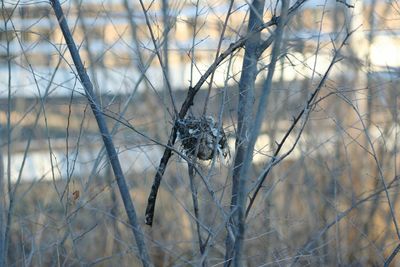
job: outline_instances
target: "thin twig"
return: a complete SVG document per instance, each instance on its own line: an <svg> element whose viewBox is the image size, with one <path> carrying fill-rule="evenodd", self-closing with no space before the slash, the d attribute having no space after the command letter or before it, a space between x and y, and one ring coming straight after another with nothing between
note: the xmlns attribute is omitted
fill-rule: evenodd
<svg viewBox="0 0 400 267"><path fill-rule="evenodd" d="M336 0L336 2L341 3L347 7L348 8L355 8L355 6L348 3L344 0Z"/></svg>
<svg viewBox="0 0 400 267"><path fill-rule="evenodd" d="M198 198L198 192L197 187L194 180L195 178L195 171L194 169L195 159L193 159L193 162L188 162L188 169L190 184L192 199L193 203L193 207L196 225L196 229L199 243L199 247L201 255L205 254L204 253L204 243L202 239L200 227L199 207Z"/></svg>
<svg viewBox="0 0 400 267"><path fill-rule="evenodd" d="M220 52L223 40L224 40L225 33L228 23L229 18L231 14L234 1L235 0L231 0L229 6L227 14L225 18L225 19L218 43L217 48L215 59L216 60L218 59ZM206 113L207 109L210 95L216 69L215 68L211 75L206 97L203 111L203 117Z"/></svg>
<svg viewBox="0 0 400 267"><path fill-rule="evenodd" d="M379 177L385 189L387 189L387 184L385 180L383 172L382 167L377 156L374 145L368 132L367 127L365 124L361 114L356 106L348 100L344 98L341 98L346 101L355 112L359 119L366 137L368 145L370 146L371 150L370 154L374 160L377 168ZM390 196L388 190L385 190L385 195L388 202L390 212L392 219L396 232L397 237L400 241L400 230L396 217L392 201L391 202Z"/></svg>
<svg viewBox="0 0 400 267"><path fill-rule="evenodd" d="M398 253L400 252L400 244L398 244L394 250L392 252L389 257L385 260L384 265L384 267L389 267L390 264Z"/></svg>
<svg viewBox="0 0 400 267"><path fill-rule="evenodd" d="M10 180L11 174L9 169L9 181L8 185L9 189L9 206L8 208L6 226L4 236L4 251L5 255L8 255L9 242L10 236L10 231L12 223L12 219L14 215L16 194L21 182L23 172L27 158L33 136L30 135L24 150L24 153L18 175L13 188ZM57 65L53 73L43 96L42 95L39 88L37 77L35 73L24 48L23 47L20 37L16 34L16 38L22 50L23 55L28 64L28 68L30 72L33 76L34 83L38 92L41 104L41 108L35 118L34 123L32 127L33 129L37 126L42 110L45 118L46 129L48 130L46 116L44 108L44 100L48 97L51 85L58 70L61 60L59 60ZM10 119L9 114L11 112L8 112L7 118L7 122L8 128L12 129L9 119ZM15 32L17 31L13 22L10 19L10 23L13 30ZM9 111L11 110L11 102L9 98L8 103L9 103L8 108ZM11 138L11 129L8 133L8 138ZM11 144L11 141L8 141L8 144ZM51 145L50 147L49 147L51 152ZM8 162L10 163L10 158ZM0 262L1 265L1 259Z"/></svg>
<svg viewBox="0 0 400 267"><path fill-rule="evenodd" d="M355 203L350 207L344 211L339 213L334 220L327 224L320 230L314 234L312 238L305 243L298 251L296 255L293 259L291 266L295 265L301 257L301 256L309 253L312 246L332 227L338 223L349 214L349 213L362 204L377 196L393 186L397 185L395 182L399 180L400 177L396 176L394 179L387 184L387 187L384 187L362 199L361 199Z"/></svg>
<svg viewBox="0 0 400 267"><path fill-rule="evenodd" d="M82 62L78 51L68 26L67 22L60 4L58 0L51 0L52 7L58 20L61 29L72 58L89 102L95 117L107 151L121 195L125 208L139 251L139 256L144 267L152 266L148 252L145 243L143 233L137 219L136 212L125 179L112 138L110 134L94 93L93 86L88 75L87 74Z"/></svg>
<svg viewBox="0 0 400 267"><path fill-rule="evenodd" d="M197 94L201 87L208 78L215 70L226 58L237 50L245 45L246 41L264 29L276 25L277 21L279 21L279 17L273 17L271 20L254 29L245 36L233 43L222 53L219 56L201 77L194 87L190 86L188 90L187 95L178 114L178 119L183 119L186 115L189 109L193 104L194 97ZM145 223L151 226L153 222L154 212L158 190L163 176L172 153L171 149L168 147L172 147L175 143L177 135L177 128L174 123L167 143L167 147L164 152L159 164L148 199L148 202L145 214ZM289 14L294 12L307 0L298 0L289 10Z"/></svg>
<svg viewBox="0 0 400 267"><path fill-rule="evenodd" d="M175 117L177 113L176 102L173 95L172 91L172 87L171 87L168 75L167 70L164 65L159 49L159 44L158 46L157 41L153 32L148 15L148 9L147 11L142 0L139 0L144 16L145 16L146 24L148 27L149 32L154 46L154 53L156 54L160 64L162 72L163 72L165 82L166 82L168 92L170 96L172 106L173 106L174 111L174 115ZM164 30L165 35L167 31Z"/></svg>
<svg viewBox="0 0 400 267"><path fill-rule="evenodd" d="M9 196L9 202L11 203L12 198L11 191L11 148L12 138L11 115L11 89L12 85L11 83L12 79L11 62L12 56L11 58L10 45L11 41L9 36L6 33L6 45L7 67L8 76L7 81L7 128L6 126L7 134L7 184ZM1 244L0 245L0 266L6 266L7 264L9 242L8 241L11 228L10 222L11 214L12 216L10 209L7 211L6 222L5 226L2 222L1 226L0 235L1 233L0 240ZM17 7L17 5L10 11L12 12L7 12L4 1L2 1L2 16L4 23L4 31L7 32L8 30L8 24L11 19L12 14L13 14ZM4 211L6 206L5 197L4 199ZM0 192L2 194L5 192ZM0 212L3 212L1 209Z"/></svg>
<svg viewBox="0 0 400 267"><path fill-rule="evenodd" d="M304 114L306 115L305 122L307 121L307 118L315 100L326 81L331 70L335 63L337 63L341 48L344 46L349 38L358 28L347 34L340 46L335 52L335 54L327 70L316 88L310 96L305 106L293 120L292 124L279 143L277 148L274 153L271 160L260 176L257 180L257 185L255 190L251 197L248 205L246 211L246 217L248 217L251 208L254 203L256 197L272 167L290 154L293 150L294 146L286 153L283 156L279 157L278 156L284 145L291 133L295 128L297 124L303 116Z"/></svg>

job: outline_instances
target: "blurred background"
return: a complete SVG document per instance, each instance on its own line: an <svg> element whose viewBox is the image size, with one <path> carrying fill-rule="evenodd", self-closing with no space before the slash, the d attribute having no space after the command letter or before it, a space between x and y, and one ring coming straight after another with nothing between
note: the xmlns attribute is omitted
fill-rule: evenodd
<svg viewBox="0 0 400 267"><path fill-rule="evenodd" d="M390 0L326 1L310 0L297 7L284 31L282 49L277 63L261 133L257 140L249 185L252 190L259 176L266 169L279 143L325 74L338 48L349 32L355 30L342 49L311 111L304 128L296 127L283 147L281 154L291 152L283 161L273 167L262 187L248 218L245 242L246 266L310 265L315 266L380 266L399 243L400 237L396 228L399 197L399 138L400 16L398 2ZM207 257L209 266L224 266L226 215L229 211L232 169L234 160L239 87L244 51L240 48L224 59L196 96L190 114L199 118L204 112L222 122L228 141L231 159L198 162L198 170L204 174L189 180L187 163L176 153L172 156L161 185L153 228L144 225L144 212L151 185L164 149L174 122L174 106L179 109L190 87L195 85L223 51L246 35L249 16L249 2L235 0L228 18L231 0L143 1L144 10L138 1L119 0L74 0L61 2L68 23L111 130L155 266L197 266L201 259L197 236L208 240ZM0 43L0 145L2 168L0 179L2 223L6 236L7 263L11 266L140 266L136 247L98 129L52 8L47 1L13 0L1 2ZM271 50L269 46L259 57L254 108L268 72ZM190 180L194 183L199 201L201 229L199 235L194 215ZM280 10L280 2L266 1L262 19L267 23ZM260 31L264 41L272 34L274 26ZM174 148L181 149L178 141Z"/></svg>

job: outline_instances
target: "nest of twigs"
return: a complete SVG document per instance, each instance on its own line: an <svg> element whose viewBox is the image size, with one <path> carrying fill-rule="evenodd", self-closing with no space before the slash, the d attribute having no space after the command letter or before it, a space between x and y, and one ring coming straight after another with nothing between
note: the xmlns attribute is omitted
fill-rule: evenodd
<svg viewBox="0 0 400 267"><path fill-rule="evenodd" d="M226 136L223 129L218 127L214 120L211 116L198 118L190 117L177 121L178 138L181 139L182 149L185 154L191 157L197 156L196 157L201 160L209 160L213 158L216 153L224 158L227 157L229 152L227 142Z"/></svg>

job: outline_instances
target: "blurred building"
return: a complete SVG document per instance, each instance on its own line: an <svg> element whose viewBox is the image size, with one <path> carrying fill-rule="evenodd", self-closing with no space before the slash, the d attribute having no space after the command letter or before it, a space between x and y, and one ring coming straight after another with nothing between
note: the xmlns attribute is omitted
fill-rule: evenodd
<svg viewBox="0 0 400 267"><path fill-rule="evenodd" d="M194 1L170 1L167 12L168 16L164 21L161 1L145 1L148 17L155 40L156 46L151 38L141 6L131 1L76 1L64 1L63 8L85 64L97 90L103 93L128 93L135 89L145 72L144 82L140 82L139 89L152 88L159 90L165 87L162 69L154 50L158 50L161 57L168 51L168 77L173 88L187 88L193 80L195 83L214 60L228 7L228 1L200 1L197 9ZM395 9L385 1L377 0L357 2L354 8L339 1L308 1L294 19L285 34L286 46L288 50L286 66L282 77L287 80L311 77L314 67L317 73L323 73L330 61L332 53L331 41L336 42L337 35L343 36L347 31L361 26L352 39L351 46L346 55L353 58L358 67L370 66L368 71L386 71L400 66L400 53L396 53L399 42L397 29L400 23ZM6 97L9 71L6 59L10 59L12 95L39 95L50 89L53 95L68 94L73 90L81 91L71 60L52 10L47 1L36 3L27 0L20 2L14 1L8 2L2 10L3 17L0 34L0 78L1 84L0 97ZM222 50L226 49L230 44L246 33L247 6L244 1L235 2L222 45ZM227 62L216 71L215 82L217 86L224 85L228 66ZM231 65L233 78L230 83L238 81L241 64L240 60L234 60ZM265 20L272 15L273 3L265 13ZM317 62L314 56L317 46L319 50ZM166 28L168 39L164 39ZM267 56L263 62L268 65ZM65 60L60 60L60 53ZM267 36L268 30L262 33Z"/></svg>

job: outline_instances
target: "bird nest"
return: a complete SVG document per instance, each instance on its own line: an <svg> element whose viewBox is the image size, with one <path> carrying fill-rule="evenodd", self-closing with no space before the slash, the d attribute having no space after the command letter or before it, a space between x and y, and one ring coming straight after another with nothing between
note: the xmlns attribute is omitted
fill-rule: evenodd
<svg viewBox="0 0 400 267"><path fill-rule="evenodd" d="M177 127L178 137L181 141L183 153L191 157L197 156L198 159L203 160L209 160L213 158L216 153L223 158L227 157L229 152L227 142L226 136L222 128L219 129L213 118L211 116L198 118L192 117L177 120Z"/></svg>

